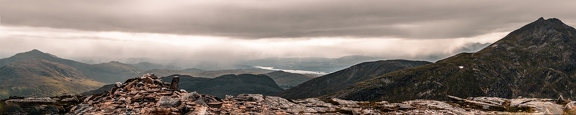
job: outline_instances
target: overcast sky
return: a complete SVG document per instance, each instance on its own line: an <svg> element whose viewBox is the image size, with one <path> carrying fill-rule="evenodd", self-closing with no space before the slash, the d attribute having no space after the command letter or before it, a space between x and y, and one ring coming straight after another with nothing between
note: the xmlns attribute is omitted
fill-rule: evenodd
<svg viewBox="0 0 576 115"><path fill-rule="evenodd" d="M576 25L576 1L570 0L545 1L539 0L524 0L520 1L502 0L465 1L459 0L377 0L356 1L348 0L278 0L274 1L254 0L173 0L169 1L145 0L0 0L0 58L8 57L16 53L36 49L63 57L77 59L95 58L105 61L129 58L150 58L158 60L185 60L191 62L216 61L225 63L241 60L274 57L339 57L349 55L362 55L389 58L400 58L413 59L438 54L455 54L460 48L472 43L491 43L501 38L510 32L541 17L548 18L558 18L572 26Z"/></svg>

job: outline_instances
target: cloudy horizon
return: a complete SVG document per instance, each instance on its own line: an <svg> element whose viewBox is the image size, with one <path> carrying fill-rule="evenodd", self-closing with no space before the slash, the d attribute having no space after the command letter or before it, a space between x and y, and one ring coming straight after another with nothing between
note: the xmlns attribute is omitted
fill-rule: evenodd
<svg viewBox="0 0 576 115"><path fill-rule="evenodd" d="M429 56L449 56L460 52L471 44L493 43L510 32L541 17L548 18L558 18L568 25L576 25L576 15L571 15L576 2L565 0L552 2L531 0L527 1L457 1L453 0L423 1L337 1L318 0L314 1L299 0L281 1L229 1L211 0L173 1L127 0L116 1L110 0L88 1L58 0L35 1L31 0L0 0L0 58L4 58L18 53L36 49L65 58L84 60L92 58L97 62L102 62L132 58L149 58L162 63L172 63L180 61L191 63L211 62L218 63L231 63L244 60L289 57L321 57L334 58L352 55L358 55L378 57L385 59L408 59L427 60Z"/></svg>

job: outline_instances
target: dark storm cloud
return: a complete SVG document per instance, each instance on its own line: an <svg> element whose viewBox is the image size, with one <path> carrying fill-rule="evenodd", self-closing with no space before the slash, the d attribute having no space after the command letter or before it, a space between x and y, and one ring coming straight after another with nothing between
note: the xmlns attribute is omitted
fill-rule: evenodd
<svg viewBox="0 0 576 115"><path fill-rule="evenodd" d="M329 0L313 0L259 1L221 1L217 0L195 1L163 1L141 0L95 0L91 1L73 0L2 0L0 4L0 12L2 24L20 26L33 26L101 31L151 32L195 35L226 36L236 38L283 38L306 37L374 37L417 38L451 38L468 37L497 32L510 31L519 27L540 17L557 17L568 23L576 23L576 15L573 15L576 1L563 0L559 1L502 1L498 0L478 1L437 0L371 1Z"/></svg>

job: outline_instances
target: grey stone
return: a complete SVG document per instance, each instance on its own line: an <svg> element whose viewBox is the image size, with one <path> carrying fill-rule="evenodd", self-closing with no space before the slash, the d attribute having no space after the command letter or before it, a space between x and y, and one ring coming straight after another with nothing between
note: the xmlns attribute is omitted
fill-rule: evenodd
<svg viewBox="0 0 576 115"><path fill-rule="evenodd" d="M170 89L175 90L179 89L178 88L179 78L180 77L176 76L175 77L174 76L170 85Z"/></svg>

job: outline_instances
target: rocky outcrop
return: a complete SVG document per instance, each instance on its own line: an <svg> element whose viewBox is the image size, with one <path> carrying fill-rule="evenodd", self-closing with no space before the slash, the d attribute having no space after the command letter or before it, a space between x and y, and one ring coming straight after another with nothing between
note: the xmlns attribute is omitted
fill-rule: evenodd
<svg viewBox="0 0 576 115"><path fill-rule="evenodd" d="M170 114L177 110L172 110L177 107L183 108L185 104L179 99L187 99L196 95L186 93L188 92L170 88L178 85L176 84L171 84L163 82L156 77L150 74L147 74L142 77L128 79L126 82L116 85L107 92L97 95L88 96L82 103L71 109L71 111L76 114L121 114L119 113L128 114ZM200 98L202 95L193 98Z"/></svg>

